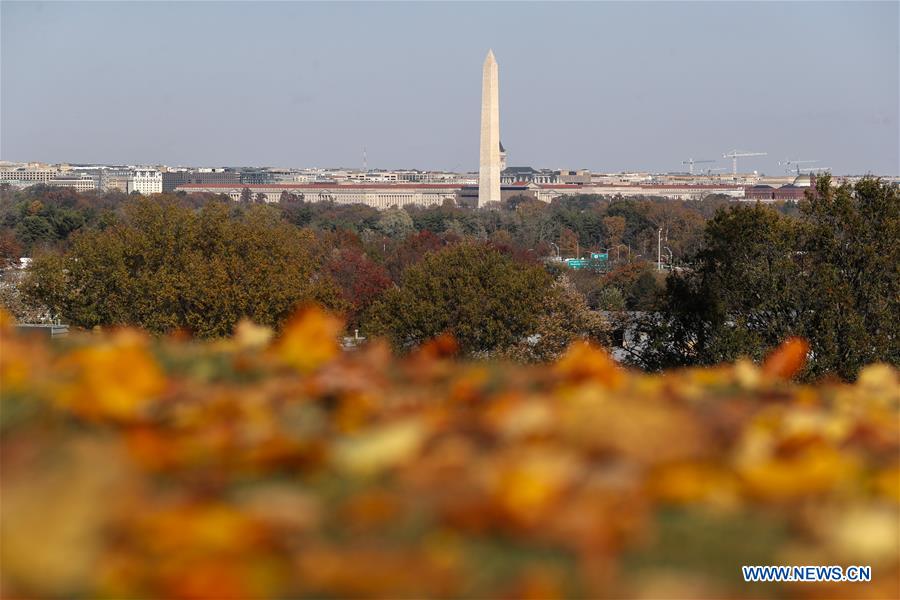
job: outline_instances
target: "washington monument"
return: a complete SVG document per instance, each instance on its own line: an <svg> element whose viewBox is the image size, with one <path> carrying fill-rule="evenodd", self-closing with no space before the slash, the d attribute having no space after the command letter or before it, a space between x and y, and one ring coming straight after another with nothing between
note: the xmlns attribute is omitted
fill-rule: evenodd
<svg viewBox="0 0 900 600"><path fill-rule="evenodd" d="M481 122L479 183L478 206L484 206L490 202L500 202L501 159L500 155L501 149L499 123L499 99L498 66L493 53L490 49L483 64L483 76Z"/></svg>

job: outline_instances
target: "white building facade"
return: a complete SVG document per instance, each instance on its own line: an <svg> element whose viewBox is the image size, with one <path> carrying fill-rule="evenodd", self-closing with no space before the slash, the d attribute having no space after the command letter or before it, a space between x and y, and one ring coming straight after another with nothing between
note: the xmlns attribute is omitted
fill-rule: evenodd
<svg viewBox="0 0 900 600"><path fill-rule="evenodd" d="M248 189L253 200L262 195L266 202L278 202L285 192L307 202L316 202L329 201L338 204L362 204L380 209L410 205L421 206L430 206L441 205L446 200L456 200L461 185L419 184L282 184L249 185L231 184L184 184L176 187L175 192L224 194L236 201L241 199L244 189Z"/></svg>
<svg viewBox="0 0 900 600"><path fill-rule="evenodd" d="M127 186L126 193L138 192L144 195L162 193L162 173L154 169L135 169L128 181Z"/></svg>
<svg viewBox="0 0 900 600"><path fill-rule="evenodd" d="M66 187L71 188L79 192L93 190L98 188L98 180L96 176L88 173L73 173L75 174L60 175L46 182L46 185L57 187Z"/></svg>

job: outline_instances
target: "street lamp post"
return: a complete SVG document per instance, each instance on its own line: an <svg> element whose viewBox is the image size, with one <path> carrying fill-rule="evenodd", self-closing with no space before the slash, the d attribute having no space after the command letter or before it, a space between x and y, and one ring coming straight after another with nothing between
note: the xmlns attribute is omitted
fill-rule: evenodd
<svg viewBox="0 0 900 600"><path fill-rule="evenodd" d="M661 255L662 249L663 233L663 229L660 227L658 230L658 257L657 266L658 270L662 269ZM665 239L667 241L668 228L666 228L666 232Z"/></svg>

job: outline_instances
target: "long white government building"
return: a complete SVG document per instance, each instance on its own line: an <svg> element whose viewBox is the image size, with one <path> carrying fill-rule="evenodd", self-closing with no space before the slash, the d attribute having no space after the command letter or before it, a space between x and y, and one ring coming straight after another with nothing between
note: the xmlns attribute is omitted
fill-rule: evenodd
<svg viewBox="0 0 900 600"><path fill-rule="evenodd" d="M442 184L329 184L274 183L254 185L228 184L183 184L175 187L175 192L224 194L234 200L239 200L246 188L255 200L262 195L266 202L278 202L285 193L305 202L318 202L329 201L340 204L363 204L381 209L407 205L428 206L439 205L448 199L456 201L462 185Z"/></svg>
<svg viewBox="0 0 900 600"><path fill-rule="evenodd" d="M267 202L279 202L285 193L305 202L329 201L338 204L363 204L380 209L410 205L427 206L441 205L447 199L461 206L472 205L477 201L478 187L458 184L312 184L289 183L252 185L238 184L183 184L176 187L175 192L222 194L238 201L247 189L254 200L261 197ZM743 198L745 189L740 185L677 185L655 184L634 185L576 184L541 184L521 182L502 186L500 195L503 200L518 196L530 197L547 203L558 197L570 195L589 194L630 197L643 196L653 196L681 200L696 200L712 194L718 194L736 198Z"/></svg>

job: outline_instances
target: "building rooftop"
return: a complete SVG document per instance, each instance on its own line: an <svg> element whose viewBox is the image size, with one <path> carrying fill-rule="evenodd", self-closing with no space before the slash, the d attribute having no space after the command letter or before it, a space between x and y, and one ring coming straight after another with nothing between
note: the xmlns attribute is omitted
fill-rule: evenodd
<svg viewBox="0 0 900 600"><path fill-rule="evenodd" d="M463 187L463 184L449 183L445 184L423 183L356 183L352 184L334 183L281 183L243 184L237 182L233 183L212 183L206 184L188 183L177 185L176 189L188 190L193 189L242 189L246 187L257 189L262 188L287 190L300 189L394 189L454 189Z"/></svg>

